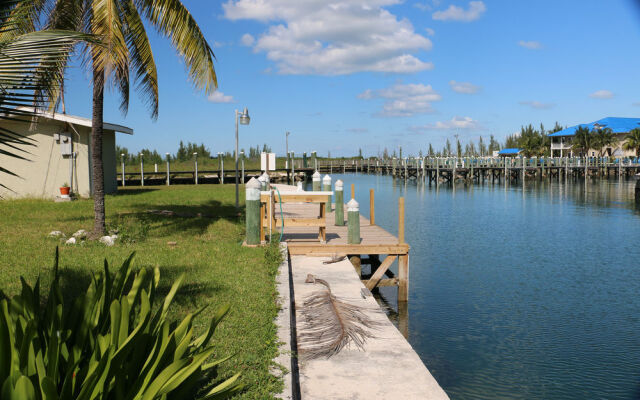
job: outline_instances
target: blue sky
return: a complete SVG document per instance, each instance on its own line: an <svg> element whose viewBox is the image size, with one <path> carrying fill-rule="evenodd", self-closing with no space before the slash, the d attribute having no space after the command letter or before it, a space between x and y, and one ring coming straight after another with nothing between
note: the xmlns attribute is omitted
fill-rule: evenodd
<svg viewBox="0 0 640 400"><path fill-rule="evenodd" d="M234 110L248 107L252 124L240 128L240 148L267 142L279 155L285 151L285 131L290 131L289 148L297 153L315 150L324 155L353 155L361 148L366 156L401 146L411 155L428 148L428 143L441 150L446 138L458 134L462 141L493 135L501 141L527 123L552 127L556 120L565 125L589 122L608 116L640 117L640 12L632 0L533 1L359 0L250 0L209 1L183 0L214 48L219 89L211 98L193 89L181 61L166 39L149 33L160 78L160 116L155 122L135 92L126 117L118 109L118 95L107 91L104 120L133 127L135 136L118 135L118 143L135 151L145 147L174 153L180 140L203 143L214 152L234 149ZM91 117L91 87L88 73L77 66L71 68L66 99L68 113Z"/></svg>

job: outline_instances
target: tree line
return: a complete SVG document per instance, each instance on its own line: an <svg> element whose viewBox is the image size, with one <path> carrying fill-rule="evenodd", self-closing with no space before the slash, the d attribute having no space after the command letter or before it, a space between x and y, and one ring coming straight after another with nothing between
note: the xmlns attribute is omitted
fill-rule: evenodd
<svg viewBox="0 0 640 400"><path fill-rule="evenodd" d="M141 158L147 163L155 163L159 164L167 161L167 155L161 155L158 151L144 148L137 152L131 152L128 148L116 145L116 158L121 161L124 160L126 165L140 164ZM168 156L170 161L185 162L193 159L196 152L199 159L210 159L218 157L218 153L212 154L210 148L204 145L204 143L199 144L190 142L185 143L180 141L178 149L175 153ZM242 149L240 150L240 154L244 153L246 158L250 159L259 158L261 152L272 152L271 147L264 143L262 146L258 145L249 148L249 153ZM235 152L226 151L219 153L223 158L235 158Z"/></svg>

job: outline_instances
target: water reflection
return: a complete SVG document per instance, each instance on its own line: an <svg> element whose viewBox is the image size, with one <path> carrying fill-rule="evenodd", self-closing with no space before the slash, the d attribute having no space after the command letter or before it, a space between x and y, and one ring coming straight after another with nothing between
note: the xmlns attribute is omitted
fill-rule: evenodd
<svg viewBox="0 0 640 400"><path fill-rule="evenodd" d="M389 313L400 329L408 332L409 340L438 381L453 399L513 398L518 399L638 399L640 383L640 295L640 280L637 276L640 253L636 238L640 237L640 212L635 205L633 179L593 179L565 182L530 180L517 184L491 183L477 184L435 185L413 180L394 180L390 176L362 175L339 175L346 185L355 183L362 214L368 215L368 192L371 187L376 191L376 222L392 233L397 233L397 198L404 195L406 206L406 239L411 246L410 298L406 309ZM397 310L396 288L380 288L380 301Z"/></svg>

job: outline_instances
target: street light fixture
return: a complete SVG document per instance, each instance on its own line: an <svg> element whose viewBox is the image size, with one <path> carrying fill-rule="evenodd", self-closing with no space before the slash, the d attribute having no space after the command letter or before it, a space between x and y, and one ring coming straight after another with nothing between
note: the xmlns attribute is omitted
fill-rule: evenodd
<svg viewBox="0 0 640 400"><path fill-rule="evenodd" d="M235 191L235 202L236 210L240 209L239 208L239 191L238 160L238 151L239 153L238 144L238 123L244 125L248 125L250 122L250 117L248 113L248 109L245 107L243 112L241 113L237 110L235 110L236 121L235 128Z"/></svg>

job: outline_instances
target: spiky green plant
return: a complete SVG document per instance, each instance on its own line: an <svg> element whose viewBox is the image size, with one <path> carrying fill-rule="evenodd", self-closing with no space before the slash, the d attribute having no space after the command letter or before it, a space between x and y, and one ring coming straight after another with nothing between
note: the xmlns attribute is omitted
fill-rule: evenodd
<svg viewBox="0 0 640 400"><path fill-rule="evenodd" d="M203 309L190 313L180 323L167 321L167 313L182 281L182 276L175 281L161 305L154 313L152 309L160 278L159 270L141 269L133 275L131 267L132 253L112 278L106 259L103 273L93 278L87 290L70 305L64 302L58 274L58 253L57 248L52 283L46 304L41 307L39 278L33 288L22 279L22 292L13 298L0 300L0 398L9 400L94 399L142 400L199 398L204 399L220 399L229 397L243 388L238 382L239 374L225 380L207 384L215 375L216 366L229 357L208 361L214 355L214 347L209 344L216 326L229 310L229 305L218 308L208 330L202 336L194 337L193 320Z"/></svg>
<svg viewBox="0 0 640 400"><path fill-rule="evenodd" d="M613 132L610 128L603 128L596 130L593 133L594 136L593 141L594 148L599 150L599 156L602 157L606 151L606 148L610 147L614 147L618 145L618 140Z"/></svg>
<svg viewBox="0 0 640 400"><path fill-rule="evenodd" d="M587 156L589 149L594 148L594 136L589 129L585 126L579 126L576 130L573 138L572 145L572 149L580 152Z"/></svg>

